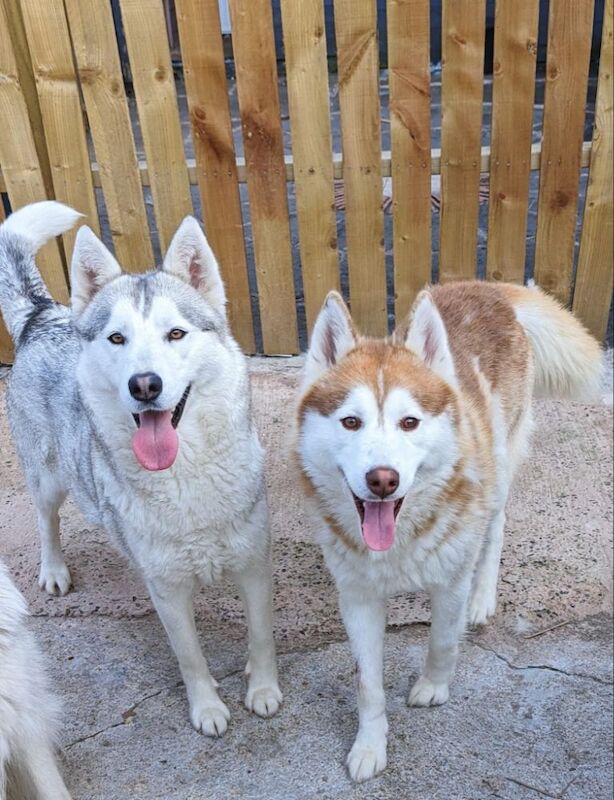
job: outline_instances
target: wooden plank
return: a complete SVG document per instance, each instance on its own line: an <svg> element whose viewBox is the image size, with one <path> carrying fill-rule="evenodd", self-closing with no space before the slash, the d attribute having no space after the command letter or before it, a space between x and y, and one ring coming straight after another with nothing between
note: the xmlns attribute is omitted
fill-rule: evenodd
<svg viewBox="0 0 614 800"><path fill-rule="evenodd" d="M125 93L111 7L108 3L94 3L89 0L65 0L73 47L99 170L116 255L123 267L132 270L142 270L152 267L154 262L127 101Z"/></svg>
<svg viewBox="0 0 614 800"><path fill-rule="evenodd" d="M27 108L27 104L18 75L18 63L9 32L8 21L5 14L4 7L0 4L0 120L0 155L5 185L3 189L8 194L12 209L17 209L30 203L48 199L43 175ZM37 259L41 274L54 298L60 302L68 302L69 293L62 256L55 238L40 250Z"/></svg>
<svg viewBox="0 0 614 800"><path fill-rule="evenodd" d="M384 251L384 235L382 201L382 183L380 173L380 117L376 0L336 0L334 8L337 48L339 89L344 167L343 172L346 206L345 218L349 272L350 302L353 316L359 328L368 335L382 336L387 334L387 296Z"/></svg>
<svg viewBox="0 0 614 800"><path fill-rule="evenodd" d="M417 293L431 280L432 255L431 224L431 131L429 0L390 0L388 7L388 59L390 90L391 155L394 271L395 313L397 320L406 314Z"/></svg>
<svg viewBox="0 0 614 800"><path fill-rule="evenodd" d="M613 73L614 69L613 56L613 0L606 0L605 5L593 141L593 149L586 200L573 304L574 311L598 340L603 341L606 333L612 296L614 264L614 251L613 142Z"/></svg>
<svg viewBox="0 0 614 800"><path fill-rule="evenodd" d="M230 7L238 94L242 125L259 298L260 314L264 349L265 353L296 353L298 349L295 300L284 161L271 4L268 0L230 0Z"/></svg>
<svg viewBox="0 0 614 800"><path fill-rule="evenodd" d="M475 278L476 270L482 112L485 25L485 0L443 0L442 39L442 125L440 245L439 277L441 281Z"/></svg>
<svg viewBox="0 0 614 800"><path fill-rule="evenodd" d="M37 88L42 118L50 161L55 198L71 206L85 215L84 221L98 233L99 229L97 206L92 181L89 157L68 26L62 0L22 0L21 5ZM63 236L66 252L71 253L78 225Z"/></svg>
<svg viewBox="0 0 614 800"><path fill-rule="evenodd" d="M220 264L227 292L230 323L234 334L245 352L254 352L255 347L237 170L232 132L219 12L217 0L175 0L184 74L195 150L197 176L202 201L204 222L208 238Z"/></svg>
<svg viewBox="0 0 614 800"><path fill-rule="evenodd" d="M326 295L331 289L339 289L339 270L337 252L337 237L334 202L332 151L324 13L321 0L303 0L298 4L290 0L282 0L281 5L294 165L294 172L305 307L308 329L311 330Z"/></svg>
<svg viewBox="0 0 614 800"><path fill-rule="evenodd" d="M13 0L0 0L4 7L9 32L13 46L13 52L17 67L17 73L21 90L26 102L32 132L37 152L41 172L43 177L47 198L53 198L53 183L49 158L36 86L20 3Z"/></svg>
<svg viewBox="0 0 614 800"><path fill-rule="evenodd" d="M583 137L587 85L593 17L594 0L559 0L550 3L542 152L535 259L535 280L540 286L553 294L563 303L569 303L573 263L581 148Z"/></svg>
<svg viewBox="0 0 614 800"><path fill-rule="evenodd" d="M532 134L539 5L539 0L498 0L495 11L495 26L490 186L488 236L487 276L490 280L523 283L524 277Z"/></svg>
<svg viewBox="0 0 614 800"><path fill-rule="evenodd" d="M161 0L120 0L120 5L140 123L151 185L156 223L162 251L167 250L172 237L183 218L193 213L190 189L186 166L174 78L168 42L164 12Z"/></svg>

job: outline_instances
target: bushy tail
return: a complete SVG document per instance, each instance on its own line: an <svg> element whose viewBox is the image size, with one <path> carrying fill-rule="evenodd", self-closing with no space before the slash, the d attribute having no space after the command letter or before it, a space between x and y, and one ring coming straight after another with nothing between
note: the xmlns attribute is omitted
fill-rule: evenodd
<svg viewBox="0 0 614 800"><path fill-rule="evenodd" d="M535 366L535 396L562 398L589 401L596 399L599 392L603 368L603 355L601 347L577 319L556 300L533 285L522 287L508 285L502 288L515 308L517 318L526 331L533 349Z"/></svg>
<svg viewBox="0 0 614 800"><path fill-rule="evenodd" d="M0 310L12 338L17 341L25 323L34 308L51 302L51 298L35 264L34 257L42 245L50 239L69 230L82 214L67 206L55 201L44 201L28 205L12 213L0 227Z"/></svg>

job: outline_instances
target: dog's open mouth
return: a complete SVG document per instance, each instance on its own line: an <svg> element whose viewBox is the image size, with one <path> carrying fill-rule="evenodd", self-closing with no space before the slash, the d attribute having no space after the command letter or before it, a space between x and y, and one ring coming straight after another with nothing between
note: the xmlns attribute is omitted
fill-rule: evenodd
<svg viewBox="0 0 614 800"><path fill-rule="evenodd" d="M404 498L388 501L379 501L363 500L352 493L354 502L359 515L364 542L370 549L376 551L384 551L389 549L394 542L396 526L396 519L400 511Z"/></svg>
<svg viewBox="0 0 614 800"><path fill-rule="evenodd" d="M141 465L147 470L156 471L167 469L174 463L177 455L179 443L176 429L183 414L185 406L191 387L188 386L174 410L159 411L155 410L147 410L134 416L137 428L132 438L132 446L135 456Z"/></svg>

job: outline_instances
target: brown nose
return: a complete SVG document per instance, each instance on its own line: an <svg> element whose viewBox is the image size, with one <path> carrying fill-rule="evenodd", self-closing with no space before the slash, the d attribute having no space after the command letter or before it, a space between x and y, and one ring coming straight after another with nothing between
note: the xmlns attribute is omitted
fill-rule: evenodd
<svg viewBox="0 0 614 800"><path fill-rule="evenodd" d="M369 471L366 475L366 482L369 490L383 499L395 492L399 485L399 475L397 471L390 468L378 467Z"/></svg>

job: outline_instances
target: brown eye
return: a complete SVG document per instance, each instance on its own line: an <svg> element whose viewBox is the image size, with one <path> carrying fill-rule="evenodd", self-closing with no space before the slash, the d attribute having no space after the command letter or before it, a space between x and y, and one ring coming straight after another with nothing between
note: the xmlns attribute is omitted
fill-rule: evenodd
<svg viewBox="0 0 614 800"><path fill-rule="evenodd" d="M174 328L169 332L168 337L169 341L174 341L179 340L185 337L186 331L178 328Z"/></svg>
<svg viewBox="0 0 614 800"><path fill-rule="evenodd" d="M362 421L358 418L353 416L349 416L341 419L341 423L345 429L353 431L358 430L362 425Z"/></svg>
<svg viewBox="0 0 614 800"><path fill-rule="evenodd" d="M108 337L108 341L115 345L123 345L125 342L125 338L121 333L115 332Z"/></svg>
<svg viewBox="0 0 614 800"><path fill-rule="evenodd" d="M410 431L415 430L418 426L420 422L418 419L410 416L402 418L400 422L400 426L403 431Z"/></svg>

